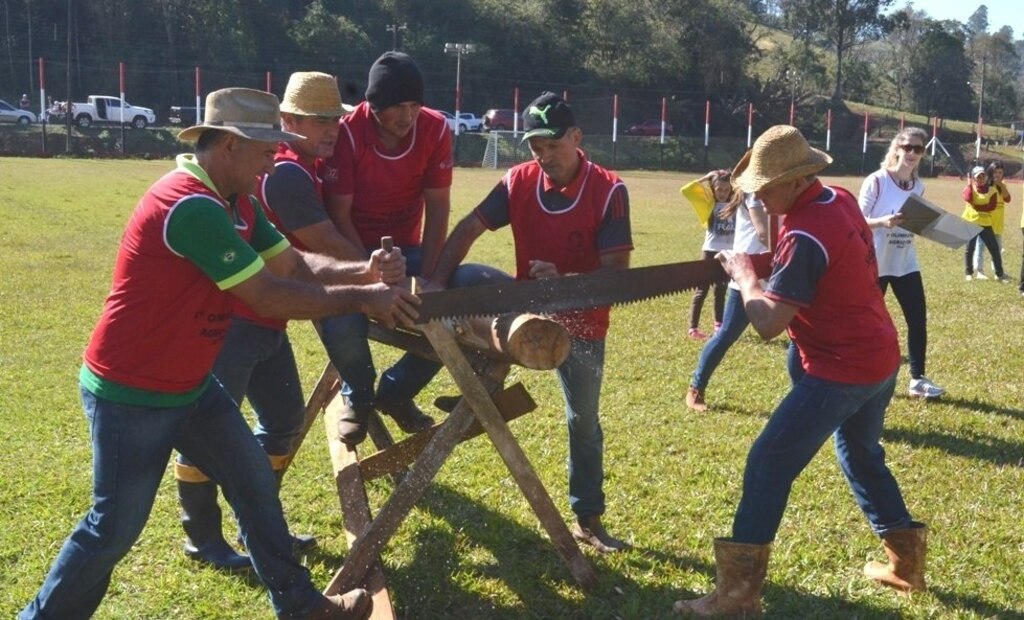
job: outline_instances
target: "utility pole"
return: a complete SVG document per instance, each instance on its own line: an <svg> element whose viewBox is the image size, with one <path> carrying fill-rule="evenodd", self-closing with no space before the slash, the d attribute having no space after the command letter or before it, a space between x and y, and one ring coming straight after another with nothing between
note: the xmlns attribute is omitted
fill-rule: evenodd
<svg viewBox="0 0 1024 620"><path fill-rule="evenodd" d="M405 23L401 24L393 23L387 26L386 25L386 30L392 34L392 50L397 51L398 49L398 42L399 32L407 30L407 26Z"/></svg>
<svg viewBox="0 0 1024 620"><path fill-rule="evenodd" d="M445 54L455 54L457 58L456 90L455 107L455 135L460 136L460 126L461 121L459 116L460 112L461 98L461 60L463 55L474 52L476 48L475 44L467 43L446 43L444 49Z"/></svg>

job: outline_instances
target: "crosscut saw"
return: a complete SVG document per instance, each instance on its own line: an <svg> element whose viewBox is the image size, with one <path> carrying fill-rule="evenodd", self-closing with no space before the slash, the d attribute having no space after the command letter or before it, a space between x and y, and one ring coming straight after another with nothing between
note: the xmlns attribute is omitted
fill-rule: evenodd
<svg viewBox="0 0 1024 620"><path fill-rule="evenodd" d="M508 313L531 312L541 314L553 314L576 310L629 303L659 297L716 283L728 282L729 278L717 260L694 261L618 270L607 269L589 273L543 279L514 281L429 292L418 292L421 301L417 323L426 323L433 319L478 316L493 316Z"/></svg>

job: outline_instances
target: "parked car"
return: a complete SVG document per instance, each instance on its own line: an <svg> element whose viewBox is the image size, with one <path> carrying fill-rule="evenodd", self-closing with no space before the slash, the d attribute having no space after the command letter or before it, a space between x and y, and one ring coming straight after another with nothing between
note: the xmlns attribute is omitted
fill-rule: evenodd
<svg viewBox="0 0 1024 620"><path fill-rule="evenodd" d="M80 128L87 128L95 124L118 124L122 123L138 129L142 129L155 122L156 118L152 109L132 105L119 97L90 95L86 102L70 102L71 117L76 125ZM65 118L69 102L56 101L47 112L48 122L62 122Z"/></svg>
<svg viewBox="0 0 1024 620"><path fill-rule="evenodd" d="M16 108L5 101L0 100L0 123L10 123L25 126L37 122L37 117L33 112Z"/></svg>
<svg viewBox="0 0 1024 620"><path fill-rule="evenodd" d="M196 106L171 106L168 120L173 125L191 125L200 123L204 113L204 107L200 106L199 111L199 120L197 123Z"/></svg>
<svg viewBox="0 0 1024 620"><path fill-rule="evenodd" d="M514 127L515 111L511 109L488 109L483 118L483 128L488 131L503 130L513 130ZM524 127L521 118L518 127L520 130Z"/></svg>
<svg viewBox="0 0 1024 620"><path fill-rule="evenodd" d="M459 133L464 133L468 131L478 132L482 130L483 120L468 112L460 112L458 121ZM454 132L456 128L456 120L452 113L442 110L438 110L446 119L450 130Z"/></svg>
<svg viewBox="0 0 1024 620"><path fill-rule="evenodd" d="M628 135L649 136L661 136L661 123L660 119L647 119L640 123L632 125L624 132ZM665 131L666 135L671 135L673 131L672 123L666 122L665 127Z"/></svg>

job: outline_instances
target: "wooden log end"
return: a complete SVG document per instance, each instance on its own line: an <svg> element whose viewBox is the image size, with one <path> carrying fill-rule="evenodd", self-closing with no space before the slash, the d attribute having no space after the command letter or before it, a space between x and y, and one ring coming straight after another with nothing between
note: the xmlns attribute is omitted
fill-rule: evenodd
<svg viewBox="0 0 1024 620"><path fill-rule="evenodd" d="M558 367L565 361L569 354L571 346L571 339L565 327L549 318L533 314L499 316L495 323L495 329L498 335L508 334L501 338L503 349L518 363L530 369L543 370L550 370ZM503 323L508 321L507 330Z"/></svg>

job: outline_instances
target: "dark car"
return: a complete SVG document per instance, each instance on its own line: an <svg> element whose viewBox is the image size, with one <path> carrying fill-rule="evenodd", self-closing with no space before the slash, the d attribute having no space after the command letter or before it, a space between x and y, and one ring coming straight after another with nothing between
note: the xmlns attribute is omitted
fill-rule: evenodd
<svg viewBox="0 0 1024 620"><path fill-rule="evenodd" d="M627 135L648 136L661 136L661 121L658 119L648 119L638 124L631 125L625 132ZM673 127L671 123L666 122L665 127L665 134L670 136L673 132Z"/></svg>
<svg viewBox="0 0 1024 620"><path fill-rule="evenodd" d="M485 131L504 130L512 131L514 127L515 111L511 109L490 109L483 115L483 127ZM520 130L524 127L521 118L518 127Z"/></svg>
<svg viewBox="0 0 1024 620"><path fill-rule="evenodd" d="M205 108L200 105L199 112L200 120L197 122L196 106L171 106L169 116L169 122L174 125L191 125L200 123L204 112Z"/></svg>

